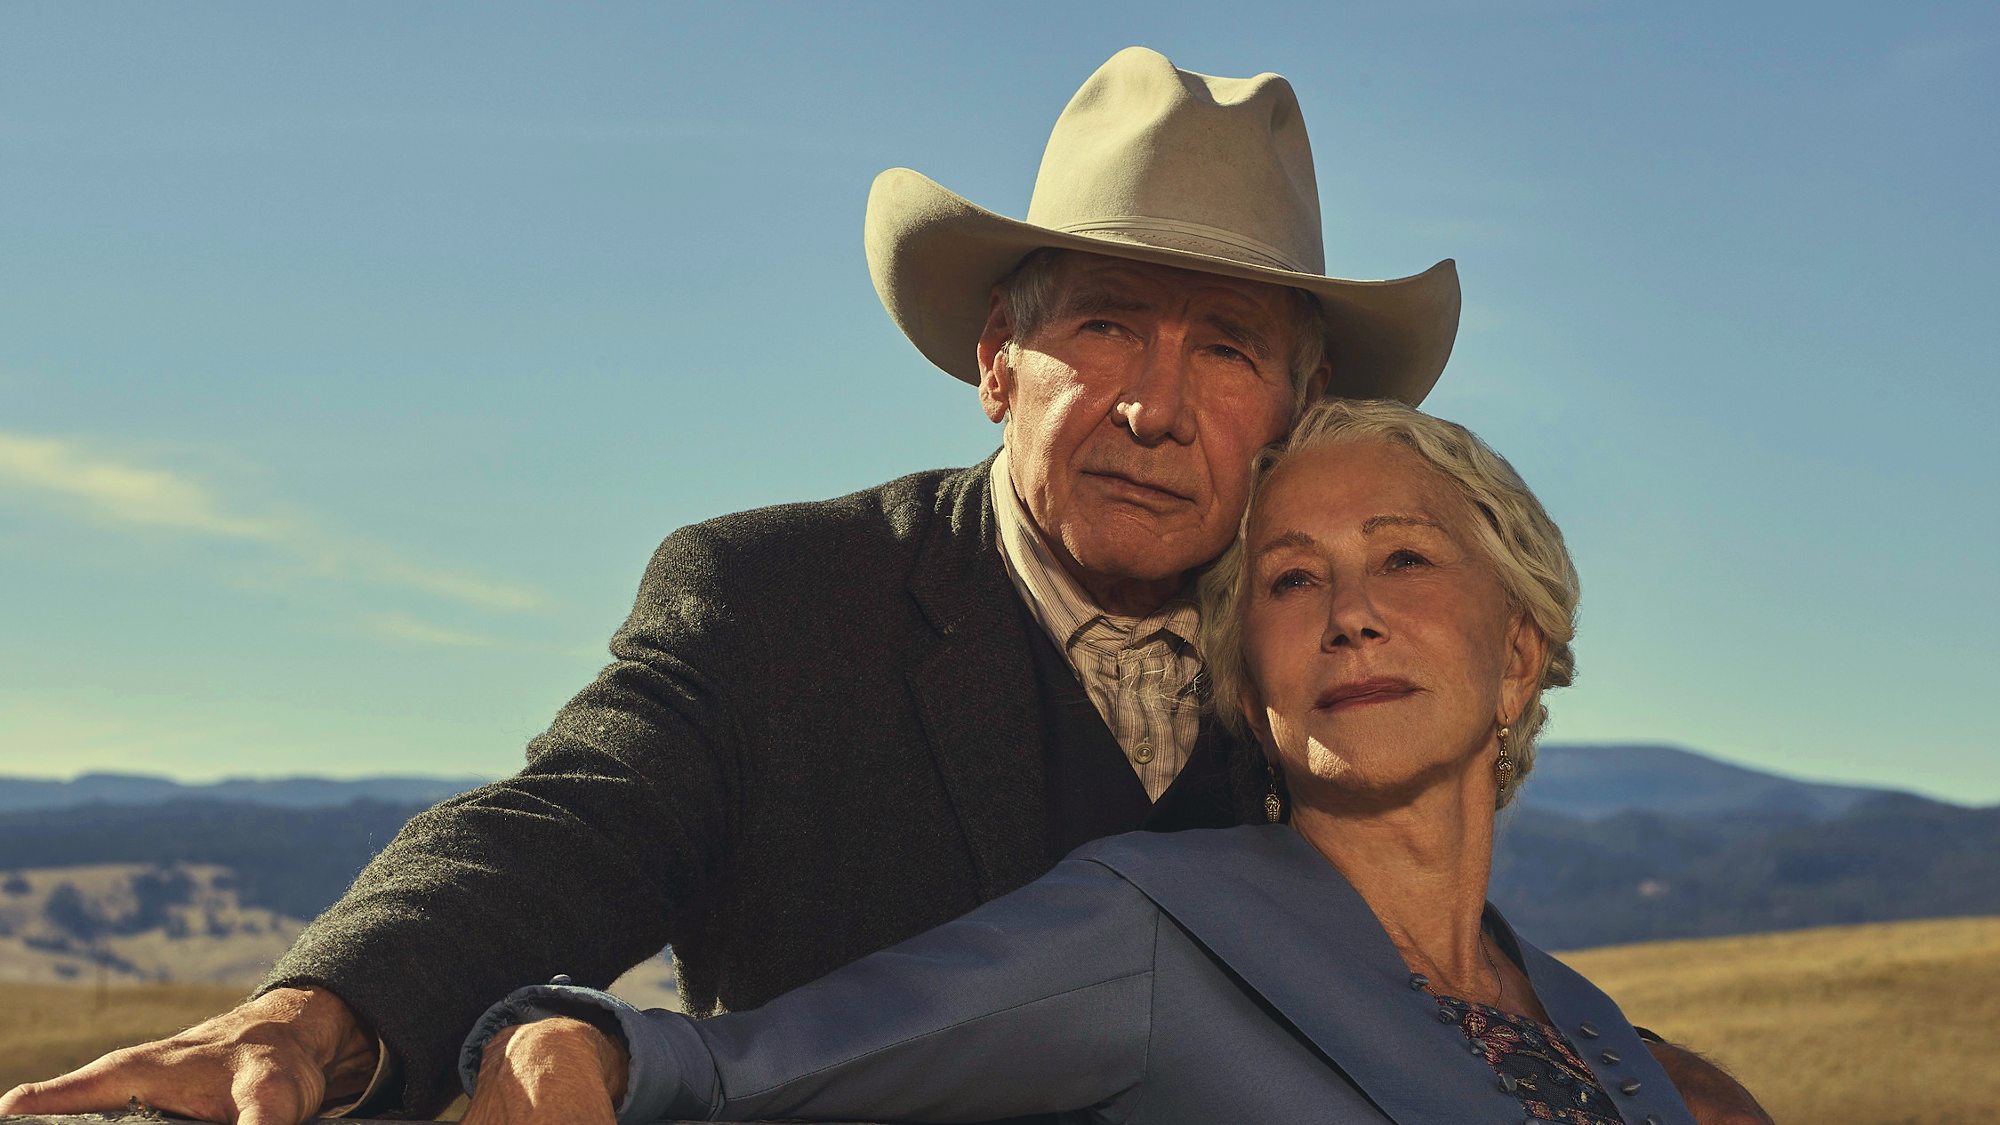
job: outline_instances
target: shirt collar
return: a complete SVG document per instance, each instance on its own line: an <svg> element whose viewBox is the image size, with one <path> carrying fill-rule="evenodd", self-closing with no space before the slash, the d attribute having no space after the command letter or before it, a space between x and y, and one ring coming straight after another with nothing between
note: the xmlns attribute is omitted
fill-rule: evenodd
<svg viewBox="0 0 2000 1125"><path fill-rule="evenodd" d="M993 463L990 482L1002 556L1011 580L1039 623L1065 651L1080 642L1119 648L1145 643L1164 630L1175 648L1190 647L1198 635L1199 619L1195 602L1183 593L1142 618L1108 615L1062 566L1031 520L1012 483L1008 450L1003 447Z"/></svg>

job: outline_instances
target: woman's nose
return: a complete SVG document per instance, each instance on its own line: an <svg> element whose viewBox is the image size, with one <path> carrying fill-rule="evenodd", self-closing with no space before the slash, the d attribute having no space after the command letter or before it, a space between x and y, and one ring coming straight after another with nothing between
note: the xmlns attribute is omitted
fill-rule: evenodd
<svg viewBox="0 0 2000 1125"><path fill-rule="evenodd" d="M1384 640L1390 635L1388 627L1369 594L1368 584L1364 581L1335 583L1330 590L1327 625L1322 641L1322 648L1331 649Z"/></svg>

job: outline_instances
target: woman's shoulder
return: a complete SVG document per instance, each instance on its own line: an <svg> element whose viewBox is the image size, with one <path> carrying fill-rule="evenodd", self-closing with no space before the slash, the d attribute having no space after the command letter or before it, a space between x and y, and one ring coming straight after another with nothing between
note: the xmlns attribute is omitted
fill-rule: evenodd
<svg viewBox="0 0 2000 1125"><path fill-rule="evenodd" d="M1138 831L1104 838L1084 844L1069 855L1069 860L1098 864L1117 873L1196 866L1258 865L1283 870L1297 867L1302 860L1324 863L1294 831L1283 825L1250 825L1225 828L1156 832Z"/></svg>

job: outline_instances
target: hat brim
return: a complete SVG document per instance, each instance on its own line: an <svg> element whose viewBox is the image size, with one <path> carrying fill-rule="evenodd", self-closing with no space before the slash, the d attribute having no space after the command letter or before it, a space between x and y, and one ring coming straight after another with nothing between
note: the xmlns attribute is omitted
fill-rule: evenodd
<svg viewBox="0 0 2000 1125"><path fill-rule="evenodd" d="M1447 259L1418 274L1395 280L1350 280L1251 265L1206 254L1054 231L986 211L911 169L892 168L879 175L870 190L864 227L865 249L871 276L884 307L910 340L937 367L969 384L979 382L976 346L987 319L991 288L1031 251L1043 247L1077 250L1298 288L1318 298L1327 318L1331 396L1394 399L1418 405L1442 373L1456 336L1462 298L1454 261Z"/></svg>

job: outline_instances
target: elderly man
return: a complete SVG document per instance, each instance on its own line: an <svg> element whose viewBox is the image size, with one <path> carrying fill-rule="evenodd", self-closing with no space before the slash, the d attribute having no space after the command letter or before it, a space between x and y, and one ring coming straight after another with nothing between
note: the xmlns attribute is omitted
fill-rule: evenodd
<svg viewBox="0 0 2000 1125"><path fill-rule="evenodd" d="M458 1043L483 1007L520 984L563 974L599 987L670 941L691 1008L748 1007L1026 883L1076 844L1112 832L1229 824L1257 813L1258 791L1231 785L1231 745L1204 722L1188 575L1223 550L1241 515L1252 453L1283 433L1302 399L1321 393L1420 400L1445 365L1460 304L1451 262L1398 282L1353 282L1324 277L1314 170L1297 102L1281 77L1208 78L1137 47L1117 54L1082 87L1052 131L1026 223L985 212L908 169L883 173L870 196L865 235L872 274L889 313L934 364L976 386L984 413L1005 428L1002 451L974 469L917 474L843 499L741 514L675 532L657 552L607 668L530 747L524 771L418 816L282 960L259 997L176 1038L116 1053L59 1080L10 1092L0 1110L54 1112L125 1104L128 1096L199 1118L288 1125L328 1104L428 1113L453 1097ZM607 1111L618 1073L617 1045L587 1024L553 1019L514 1041L530 1064L496 1086L534 1104Z"/></svg>

